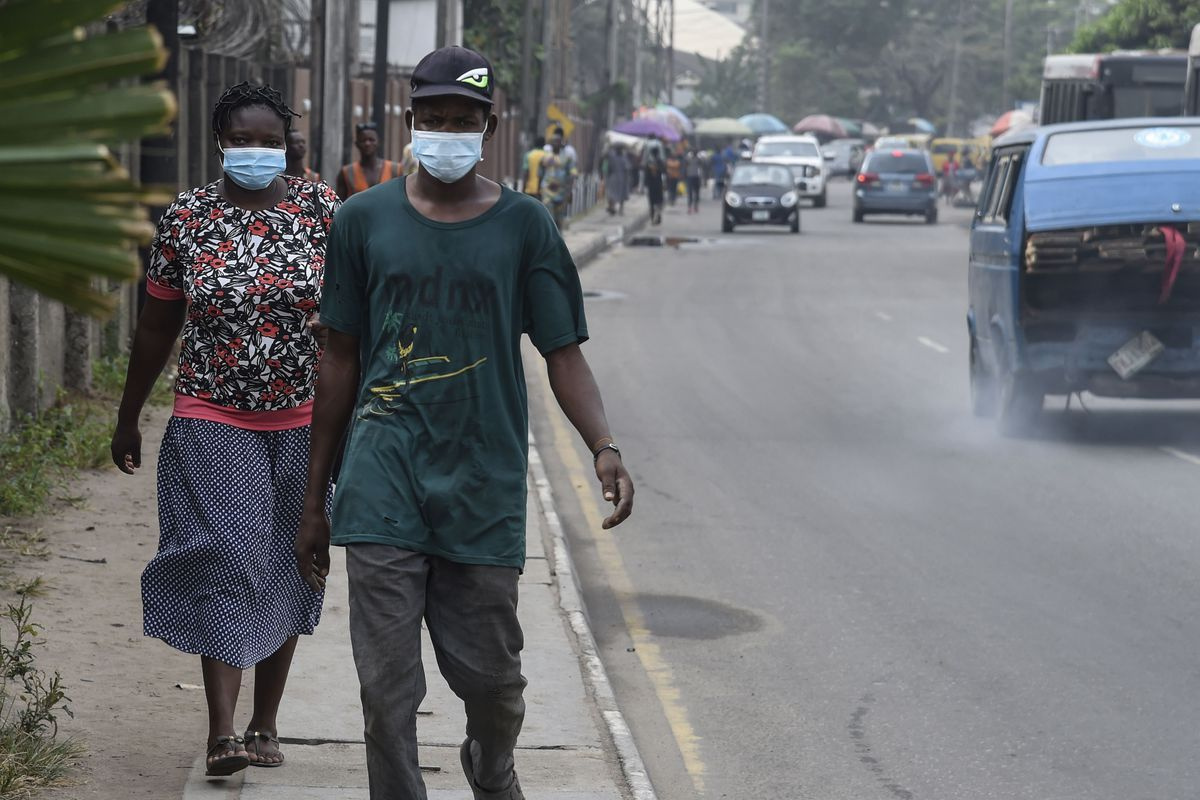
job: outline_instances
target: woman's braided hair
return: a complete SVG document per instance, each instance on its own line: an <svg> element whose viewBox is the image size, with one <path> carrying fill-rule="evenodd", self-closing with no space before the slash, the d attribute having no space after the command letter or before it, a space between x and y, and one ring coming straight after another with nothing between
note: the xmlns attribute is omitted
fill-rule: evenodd
<svg viewBox="0 0 1200 800"><path fill-rule="evenodd" d="M285 135L291 130L293 119L300 116L288 106L279 92L269 85L257 85L244 81L229 88L221 95L214 108L212 118L212 129L215 136L219 139L221 132L229 126L232 113L239 108L254 106L263 106L272 110L284 121Z"/></svg>

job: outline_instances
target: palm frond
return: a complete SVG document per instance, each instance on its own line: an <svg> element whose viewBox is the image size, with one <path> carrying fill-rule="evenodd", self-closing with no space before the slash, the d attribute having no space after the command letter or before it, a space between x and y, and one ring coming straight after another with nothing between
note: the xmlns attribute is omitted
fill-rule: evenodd
<svg viewBox="0 0 1200 800"><path fill-rule="evenodd" d="M84 38L78 26L106 15L124 4L113 0L10 0L0 4L0 241L6 243L0 255L0 273L85 313L100 315L112 311L112 296L95 288L97 278L121 281L137 277L139 266L135 245L146 243L154 232L143 203L167 201L171 191L138 187L106 146L166 130L177 109L173 95L161 84L117 85L121 81L155 73L167 57L158 34L143 28Z"/></svg>

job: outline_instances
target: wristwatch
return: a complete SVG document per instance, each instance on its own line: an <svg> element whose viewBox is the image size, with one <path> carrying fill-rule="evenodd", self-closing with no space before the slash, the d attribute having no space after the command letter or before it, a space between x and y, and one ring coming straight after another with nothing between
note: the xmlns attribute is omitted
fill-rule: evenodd
<svg viewBox="0 0 1200 800"><path fill-rule="evenodd" d="M607 450L611 450L617 454L619 458L622 455L620 450L613 442L609 442L596 450L593 454L594 464L598 459L600 454Z"/></svg>

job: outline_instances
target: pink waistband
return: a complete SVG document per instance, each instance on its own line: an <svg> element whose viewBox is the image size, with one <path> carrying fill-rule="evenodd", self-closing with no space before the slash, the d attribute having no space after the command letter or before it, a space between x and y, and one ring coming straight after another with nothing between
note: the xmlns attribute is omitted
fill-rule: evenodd
<svg viewBox="0 0 1200 800"><path fill-rule="evenodd" d="M178 417L201 419L249 430L268 431L287 430L311 425L312 411L312 401L291 409L260 411L251 411L227 407L186 395L176 393L173 414Z"/></svg>

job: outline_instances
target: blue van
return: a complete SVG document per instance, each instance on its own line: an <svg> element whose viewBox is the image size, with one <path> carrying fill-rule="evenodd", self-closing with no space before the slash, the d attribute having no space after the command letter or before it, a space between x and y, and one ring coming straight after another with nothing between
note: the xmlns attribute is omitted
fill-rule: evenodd
<svg viewBox="0 0 1200 800"><path fill-rule="evenodd" d="M1041 412L1045 395L1088 391L1098 396L1140 398L1198 398L1200 389L1200 118L1147 118L1072 123L1019 131L997 140L970 231L968 323L972 406L977 416L998 416L1003 432L1026 430Z"/></svg>

